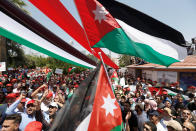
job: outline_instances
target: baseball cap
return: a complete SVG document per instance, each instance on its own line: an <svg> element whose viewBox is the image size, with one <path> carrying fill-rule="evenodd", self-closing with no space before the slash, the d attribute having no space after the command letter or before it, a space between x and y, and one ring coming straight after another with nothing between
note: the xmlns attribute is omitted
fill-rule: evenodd
<svg viewBox="0 0 196 131"><path fill-rule="evenodd" d="M165 90L163 90L162 94L167 95L169 93Z"/></svg>
<svg viewBox="0 0 196 131"><path fill-rule="evenodd" d="M11 87L13 85L9 83L5 85L7 86L5 87Z"/></svg>
<svg viewBox="0 0 196 131"><path fill-rule="evenodd" d="M33 121L31 122L26 126L24 131L42 131L42 123L38 121Z"/></svg>
<svg viewBox="0 0 196 131"><path fill-rule="evenodd" d="M182 131L182 127L179 122L178 122L175 120L169 120L171 121L167 121L163 122L165 123L167 127L171 127L177 131Z"/></svg>
<svg viewBox="0 0 196 131"><path fill-rule="evenodd" d="M158 111L155 110L151 112L148 114L151 116L159 116L159 115Z"/></svg>
<svg viewBox="0 0 196 131"><path fill-rule="evenodd" d="M50 102L52 103L48 106L50 107L50 106L58 108L58 106L56 102Z"/></svg>
<svg viewBox="0 0 196 131"><path fill-rule="evenodd" d="M11 93L6 96L7 99L12 98L16 98L17 94L15 93Z"/></svg>
<svg viewBox="0 0 196 131"><path fill-rule="evenodd" d="M172 116L171 111L172 110L166 107L164 109L165 113L166 112L171 116Z"/></svg>
<svg viewBox="0 0 196 131"><path fill-rule="evenodd" d="M25 98L20 101L21 102L26 102L27 100ZM16 100L17 100L21 97L17 97Z"/></svg>
<svg viewBox="0 0 196 131"><path fill-rule="evenodd" d="M168 98L167 97L165 101L169 101L167 102L172 103L172 101Z"/></svg>
<svg viewBox="0 0 196 131"><path fill-rule="evenodd" d="M35 102L35 100L31 100L27 102L27 106L29 104L34 104Z"/></svg>
<svg viewBox="0 0 196 131"><path fill-rule="evenodd" d="M9 77L5 74L3 76L5 77Z"/></svg>

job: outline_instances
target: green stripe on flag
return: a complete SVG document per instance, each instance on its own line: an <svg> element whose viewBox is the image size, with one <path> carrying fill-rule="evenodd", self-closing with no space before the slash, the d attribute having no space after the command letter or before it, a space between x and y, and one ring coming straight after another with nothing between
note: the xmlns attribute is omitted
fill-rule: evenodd
<svg viewBox="0 0 196 131"><path fill-rule="evenodd" d="M95 48L106 48L114 52L121 54L131 55L134 56L139 57L149 62L162 65L168 66L172 64L172 63L179 62L179 60L177 60L171 57L161 54L153 49L153 48L145 44L141 43L135 42L129 38L122 28L117 28L112 31L108 33L97 43L92 47Z"/></svg>
<svg viewBox="0 0 196 131"><path fill-rule="evenodd" d="M125 128L124 127L123 125L124 125L122 121L122 124L115 127L110 131L121 131Z"/></svg>
<svg viewBox="0 0 196 131"><path fill-rule="evenodd" d="M0 28L0 35L1 35L14 41L20 44L24 45L37 51L52 57L58 59L67 63L68 63L78 66L86 68L90 68L88 69L92 68L75 62L65 58L54 53L39 46L19 36L1 27Z"/></svg>

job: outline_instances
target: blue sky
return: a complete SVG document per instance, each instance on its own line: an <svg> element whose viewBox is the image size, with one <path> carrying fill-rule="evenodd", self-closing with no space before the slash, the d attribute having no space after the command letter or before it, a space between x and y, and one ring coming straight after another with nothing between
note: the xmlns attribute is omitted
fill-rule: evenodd
<svg viewBox="0 0 196 131"><path fill-rule="evenodd" d="M181 32L187 41L191 41L191 38L196 37L196 0L117 0L132 7L164 23ZM83 52L86 50L81 46L66 33L48 18L43 14L35 7L30 3L26 0L23 0L27 5L26 9L30 12L32 17L34 18L42 24L47 28L67 42L73 41L73 46L79 50ZM70 12L78 21L81 24L77 11L74 5L73 0L61 0L61 1L64 5ZM118 57L118 55L114 54L115 57ZM107 53L109 51L105 50L103 50Z"/></svg>

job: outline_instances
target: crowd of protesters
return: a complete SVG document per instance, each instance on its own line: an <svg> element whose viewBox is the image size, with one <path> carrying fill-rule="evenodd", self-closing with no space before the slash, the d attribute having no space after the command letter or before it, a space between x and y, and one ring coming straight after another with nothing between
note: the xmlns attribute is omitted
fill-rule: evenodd
<svg viewBox="0 0 196 131"><path fill-rule="evenodd" d="M0 75L0 130L3 131L40 131L45 130L45 131L49 130L54 119L57 113L71 96L73 95L74 91L79 85L88 75L90 71L85 71L78 74L74 73L66 75L53 74L49 76L48 75L50 71L48 68L38 69L23 69L20 68L4 73Z"/></svg>
<svg viewBox="0 0 196 131"><path fill-rule="evenodd" d="M48 77L50 70L46 68L42 69L22 69L20 68L15 70L6 72L0 76L0 129L3 131L28 131L32 130L34 131L49 130L57 113L73 95L75 89L78 88L80 83L89 75L90 71L85 71L78 74L74 73L66 75L59 75L55 73ZM182 91L178 83L158 83L155 81L145 79L140 77L136 78L128 74L119 74L120 77L117 81L112 79L111 80L114 93L122 111L122 116L124 124L124 130L129 131L195 131L196 117L196 87L192 86L188 88L187 97L181 93L169 94L168 90L162 89L160 94L160 88L157 90L151 87L166 86L172 89Z"/></svg>
<svg viewBox="0 0 196 131"><path fill-rule="evenodd" d="M122 111L122 115L126 131L195 131L196 119L196 97L195 93L196 91L196 87L190 86L186 92L188 96L182 95L183 90L180 86L178 82L174 83L158 83L149 79L148 80L143 78L139 77L135 79L132 75L125 74L127 75L120 74L121 76L119 80L112 80L112 86L118 102L120 106ZM176 93L170 94L168 89L172 89L177 91L181 91L181 93ZM168 87L167 89L159 88L159 90L162 89L161 92L154 90L157 85L160 87ZM135 86L134 91L132 88Z"/></svg>

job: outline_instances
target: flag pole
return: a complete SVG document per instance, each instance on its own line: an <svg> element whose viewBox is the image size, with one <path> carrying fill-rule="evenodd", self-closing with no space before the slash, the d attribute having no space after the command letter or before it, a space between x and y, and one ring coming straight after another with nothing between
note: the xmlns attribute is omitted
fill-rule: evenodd
<svg viewBox="0 0 196 131"><path fill-rule="evenodd" d="M110 81L108 73L104 62L102 58L101 52L98 52L99 56L100 56L101 62L103 65L104 69L106 73L107 78L110 86L112 89L111 81Z"/></svg>

